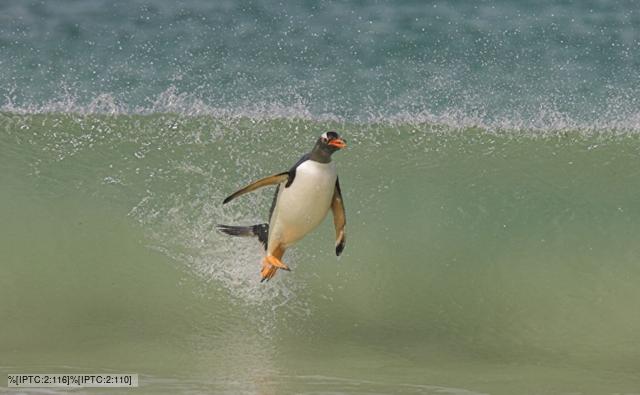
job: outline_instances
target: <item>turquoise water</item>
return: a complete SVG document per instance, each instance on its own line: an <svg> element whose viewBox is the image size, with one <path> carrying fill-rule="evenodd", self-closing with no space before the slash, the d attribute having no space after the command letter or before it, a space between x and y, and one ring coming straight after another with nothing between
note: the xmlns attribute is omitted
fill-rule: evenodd
<svg viewBox="0 0 640 395"><path fill-rule="evenodd" d="M637 77L640 14L634 1L463 1L449 2L395 1L351 2L306 1L287 4L274 1L110 1L106 0L41 2L26 0L0 3L0 96L6 108L87 109L94 111L166 111L193 112L206 107L239 112L241 108L268 111L276 107L309 111L316 115L335 115L363 119L407 113L541 124L563 121L584 126L609 122L623 122L637 126L637 99L640 87Z"/></svg>
<svg viewBox="0 0 640 395"><path fill-rule="evenodd" d="M566 2L354 3L312 2L289 5L267 2L27 2L0 3L0 288L0 373L139 373L142 393L640 394L640 287L639 137L637 91L638 14L631 2ZM222 207L221 199L248 181L289 168L324 130L339 130L350 146L335 155L346 205L348 241L343 257L335 258L331 220L286 253L285 262L294 269L265 284L258 283L262 250L256 241L230 238L214 231L215 223L261 223L266 219L273 190L258 191ZM75 393L106 392L87 389Z"/></svg>

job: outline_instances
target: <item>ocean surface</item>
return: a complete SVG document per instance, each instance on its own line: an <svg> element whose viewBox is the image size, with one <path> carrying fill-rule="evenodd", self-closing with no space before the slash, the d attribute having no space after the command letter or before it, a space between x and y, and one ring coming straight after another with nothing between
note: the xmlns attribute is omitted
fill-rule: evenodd
<svg viewBox="0 0 640 395"><path fill-rule="evenodd" d="M640 394L640 6L635 1L385 1L359 2L26 0L0 2L0 373L138 373L141 394L280 393L333 394ZM269 283L258 282L262 250L256 240L232 238L214 231L215 224L252 224L266 221L274 189L263 189L224 206L221 199L252 180L288 169L327 130L338 130L350 145L335 155L347 212L347 246L341 258L335 258L333 226L330 219L284 255L293 272L280 273ZM59 389L8 389L1 376L0 393L70 393ZM71 393L122 393L126 390L82 389Z"/></svg>

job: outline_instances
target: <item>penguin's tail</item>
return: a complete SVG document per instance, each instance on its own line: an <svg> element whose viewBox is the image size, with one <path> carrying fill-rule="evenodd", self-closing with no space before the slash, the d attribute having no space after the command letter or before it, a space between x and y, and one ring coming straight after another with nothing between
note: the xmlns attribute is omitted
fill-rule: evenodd
<svg viewBox="0 0 640 395"><path fill-rule="evenodd" d="M216 225L217 230L221 232L232 236L247 237L257 237L260 242L266 250L268 238L269 225L267 223L247 226Z"/></svg>

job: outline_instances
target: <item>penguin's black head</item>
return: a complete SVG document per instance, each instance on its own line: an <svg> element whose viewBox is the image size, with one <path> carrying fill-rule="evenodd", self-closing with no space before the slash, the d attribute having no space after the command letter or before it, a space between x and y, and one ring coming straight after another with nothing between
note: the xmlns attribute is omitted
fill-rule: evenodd
<svg viewBox="0 0 640 395"><path fill-rule="evenodd" d="M330 132L323 133L319 138L316 145L325 150L331 153L346 147L346 141L339 136L337 132L333 131L328 131Z"/></svg>
<svg viewBox="0 0 640 395"><path fill-rule="evenodd" d="M330 132L323 133L318 139L310 155L310 159L319 162L326 163L331 161L331 155L335 152L345 147L346 147L346 141L339 136L337 132L333 131L328 131Z"/></svg>

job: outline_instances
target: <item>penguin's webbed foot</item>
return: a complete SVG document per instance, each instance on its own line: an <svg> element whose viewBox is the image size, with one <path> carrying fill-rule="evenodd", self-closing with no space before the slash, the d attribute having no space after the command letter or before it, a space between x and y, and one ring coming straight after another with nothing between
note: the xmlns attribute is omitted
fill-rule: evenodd
<svg viewBox="0 0 640 395"><path fill-rule="evenodd" d="M281 269L288 271L292 270L291 269L279 259L276 257L272 255L267 255L265 258L266 262L275 267Z"/></svg>
<svg viewBox="0 0 640 395"><path fill-rule="evenodd" d="M275 276L278 269L286 270L287 271L292 271L289 267L277 258L271 255L267 255L264 259L262 263L261 276L261 282L268 281Z"/></svg>

